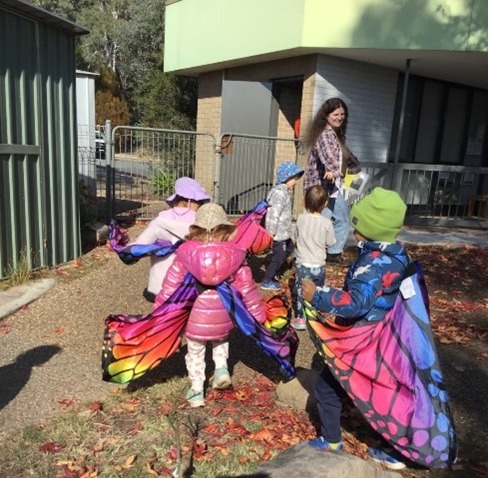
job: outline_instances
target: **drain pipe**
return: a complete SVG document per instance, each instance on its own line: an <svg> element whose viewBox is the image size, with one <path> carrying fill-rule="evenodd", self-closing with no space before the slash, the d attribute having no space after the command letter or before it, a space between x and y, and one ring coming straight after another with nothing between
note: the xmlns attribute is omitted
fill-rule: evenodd
<svg viewBox="0 0 488 478"><path fill-rule="evenodd" d="M406 105L406 103L410 71L411 59L407 59L406 61L404 82L403 83L403 88L401 105L400 114L397 132L396 145L394 159L393 168L390 185L391 189L395 190L398 183L398 166L399 162L400 150L403 128Z"/></svg>

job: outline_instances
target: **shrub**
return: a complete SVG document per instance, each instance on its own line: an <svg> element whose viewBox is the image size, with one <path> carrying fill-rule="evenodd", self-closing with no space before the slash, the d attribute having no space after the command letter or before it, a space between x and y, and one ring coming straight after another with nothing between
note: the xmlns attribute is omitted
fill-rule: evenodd
<svg viewBox="0 0 488 478"><path fill-rule="evenodd" d="M176 173L170 173L166 171L162 170L157 170L154 174L151 181L152 189L152 193L160 197L170 195L174 189L174 185L177 178Z"/></svg>

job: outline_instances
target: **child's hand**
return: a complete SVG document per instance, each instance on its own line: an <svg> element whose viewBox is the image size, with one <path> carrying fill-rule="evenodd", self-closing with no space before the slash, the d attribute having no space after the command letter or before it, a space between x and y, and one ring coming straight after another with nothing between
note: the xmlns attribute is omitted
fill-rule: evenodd
<svg viewBox="0 0 488 478"><path fill-rule="evenodd" d="M309 302L311 302L316 290L316 286L312 281L308 279L304 279L301 284L302 294L303 299Z"/></svg>

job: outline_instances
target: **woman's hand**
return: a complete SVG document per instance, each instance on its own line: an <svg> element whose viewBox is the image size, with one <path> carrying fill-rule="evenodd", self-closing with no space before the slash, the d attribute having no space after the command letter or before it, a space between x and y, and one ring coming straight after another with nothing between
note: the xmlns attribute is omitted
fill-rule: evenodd
<svg viewBox="0 0 488 478"><path fill-rule="evenodd" d="M301 286L302 292L302 298L307 301L311 302L316 290L316 286L312 281L308 279L304 279L302 282Z"/></svg>
<svg viewBox="0 0 488 478"><path fill-rule="evenodd" d="M331 182L335 181L335 179L334 175L331 171L327 171L324 176L324 179Z"/></svg>

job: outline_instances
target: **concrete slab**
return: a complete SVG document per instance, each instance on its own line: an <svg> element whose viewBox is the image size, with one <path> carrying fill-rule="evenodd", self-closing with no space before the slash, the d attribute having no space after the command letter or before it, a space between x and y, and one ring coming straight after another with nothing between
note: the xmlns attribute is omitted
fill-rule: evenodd
<svg viewBox="0 0 488 478"><path fill-rule="evenodd" d="M55 283L55 279L39 279L41 280L29 281L28 283L13 287L4 291L0 291L0 318L3 318L15 312L22 307L30 303L38 298L48 291Z"/></svg>

